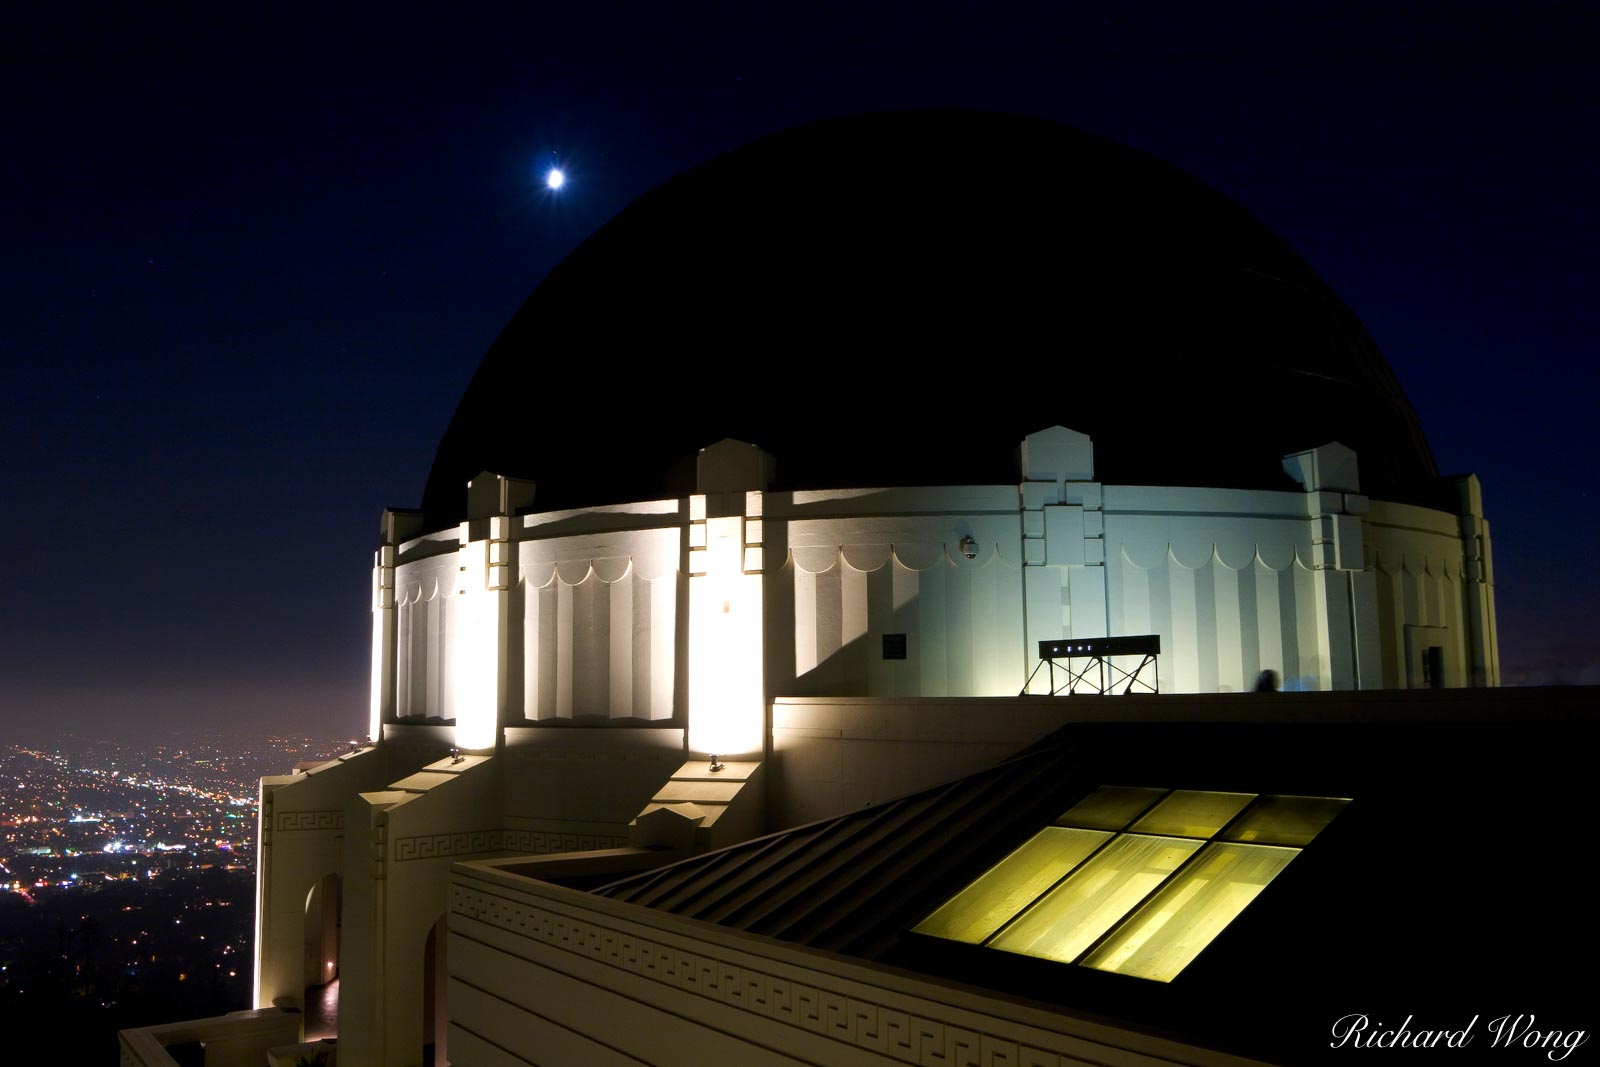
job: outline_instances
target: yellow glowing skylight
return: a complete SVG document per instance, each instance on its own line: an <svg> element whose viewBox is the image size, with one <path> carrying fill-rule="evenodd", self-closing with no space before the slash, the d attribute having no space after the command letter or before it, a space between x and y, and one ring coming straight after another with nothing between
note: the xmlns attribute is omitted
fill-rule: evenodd
<svg viewBox="0 0 1600 1067"><path fill-rule="evenodd" d="M994 948L1071 962L1174 872L1202 843L1196 840L1124 834L1117 837L1072 877L1041 899L990 943Z"/></svg>
<svg viewBox="0 0 1600 1067"><path fill-rule="evenodd" d="M1290 846L1302 846L1310 842L1349 801L1341 798L1289 796L1262 796L1241 818L1230 825L1223 836L1226 840Z"/></svg>
<svg viewBox="0 0 1600 1067"><path fill-rule="evenodd" d="M1165 982L1170 981L1212 941L1298 853L1298 849L1255 845L1214 843L1206 846L1201 855L1083 961L1086 966Z"/></svg>
<svg viewBox="0 0 1600 1067"><path fill-rule="evenodd" d="M962 890L914 928L918 933L1165 982L1174 979L1339 812L1348 799L1106 786L1089 795Z"/></svg>
<svg viewBox="0 0 1600 1067"><path fill-rule="evenodd" d="M1254 794L1227 793L1175 790L1131 828L1139 832L1207 838L1215 834L1255 798Z"/></svg>
<svg viewBox="0 0 1600 1067"><path fill-rule="evenodd" d="M1100 831L1047 827L973 882L915 928L919 932L972 943L982 943L1003 923L1036 899L1113 835Z"/></svg>
<svg viewBox="0 0 1600 1067"><path fill-rule="evenodd" d="M1163 788L1101 787L1074 806L1057 821L1057 825L1094 828L1113 831L1125 829L1131 822L1167 793Z"/></svg>

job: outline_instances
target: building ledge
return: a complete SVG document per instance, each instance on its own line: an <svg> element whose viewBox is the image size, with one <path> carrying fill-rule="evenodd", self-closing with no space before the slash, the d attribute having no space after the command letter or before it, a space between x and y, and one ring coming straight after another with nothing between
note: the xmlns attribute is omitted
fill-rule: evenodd
<svg viewBox="0 0 1600 1067"><path fill-rule="evenodd" d="M178 1063L167 1050L169 1046L197 1041L205 1046L208 1064L252 1064L264 1062L268 1048L297 1043L301 1035L302 1015L274 1007L236 1012L221 1016L163 1024L119 1031L122 1064L146 1067L178 1067Z"/></svg>

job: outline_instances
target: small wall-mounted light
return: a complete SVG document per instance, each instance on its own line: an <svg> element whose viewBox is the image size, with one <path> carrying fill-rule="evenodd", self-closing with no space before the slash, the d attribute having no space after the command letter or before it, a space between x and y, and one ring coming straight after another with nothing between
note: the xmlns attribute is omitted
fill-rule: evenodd
<svg viewBox="0 0 1600 1067"><path fill-rule="evenodd" d="M458 764L464 761L465 757L456 746L449 749L452 764Z"/></svg>
<svg viewBox="0 0 1600 1067"><path fill-rule="evenodd" d="M710 763L709 770L714 773L719 772L725 769L725 765L720 760L720 756L716 754L712 754L710 758Z"/></svg>
<svg viewBox="0 0 1600 1067"><path fill-rule="evenodd" d="M972 536L968 535L963 537L959 543L959 548L963 556L969 560L977 558L978 553L978 544Z"/></svg>

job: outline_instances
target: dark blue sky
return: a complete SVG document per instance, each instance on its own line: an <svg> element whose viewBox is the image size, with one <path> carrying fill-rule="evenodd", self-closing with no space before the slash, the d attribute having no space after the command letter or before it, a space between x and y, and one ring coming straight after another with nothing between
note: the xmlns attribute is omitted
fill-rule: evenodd
<svg viewBox="0 0 1600 1067"><path fill-rule="evenodd" d="M884 108L957 105L1046 116L1144 150L1184 168L1239 202L1287 239L1362 317L1419 411L1443 471L1479 473L1495 536L1502 652L1508 680L1600 679L1588 532L1600 525L1594 492L1600 273L1600 16L1593 5L1502 4L948 5L513 5L492 9L87 5L71 15L0 13L0 278L0 509L9 541L0 622L0 720L10 731L252 720L354 732L365 722L370 554L381 506L418 504L433 449L483 351L546 271L631 198L710 155L804 120ZM568 165L572 184L556 199L537 180L554 153ZM850 160L817 159L817 182L849 182ZM950 177L986 164L951 144Z"/></svg>

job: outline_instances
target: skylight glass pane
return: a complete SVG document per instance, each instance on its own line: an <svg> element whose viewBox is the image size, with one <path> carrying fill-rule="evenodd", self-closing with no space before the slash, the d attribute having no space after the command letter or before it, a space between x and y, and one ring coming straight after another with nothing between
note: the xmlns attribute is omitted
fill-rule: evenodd
<svg viewBox="0 0 1600 1067"><path fill-rule="evenodd" d="M997 864L914 928L916 932L972 943L981 943L1005 922L1047 890L1112 835L1099 831L1047 827Z"/></svg>
<svg viewBox="0 0 1600 1067"><path fill-rule="evenodd" d="M1302 846L1310 842L1339 812L1349 800L1340 798L1292 796L1261 796L1223 836L1226 840L1288 846Z"/></svg>
<svg viewBox="0 0 1600 1067"><path fill-rule="evenodd" d="M1131 821L1167 792L1164 788L1101 787L1078 803L1055 822L1060 825L1110 830L1123 830Z"/></svg>
<svg viewBox="0 0 1600 1067"><path fill-rule="evenodd" d="M1180 864L1203 845L1200 841L1126 834L1118 836L1063 883L1054 889L990 942L991 947L1070 963L1174 871Z"/></svg>
<svg viewBox="0 0 1600 1067"><path fill-rule="evenodd" d="M1177 790L1160 803L1131 828L1137 832L1206 838L1213 835L1255 798L1255 794Z"/></svg>
<svg viewBox="0 0 1600 1067"><path fill-rule="evenodd" d="M1298 849L1243 844L1213 844L1107 941L1084 960L1085 966L1165 982L1170 981L1188 965L1299 853Z"/></svg>

